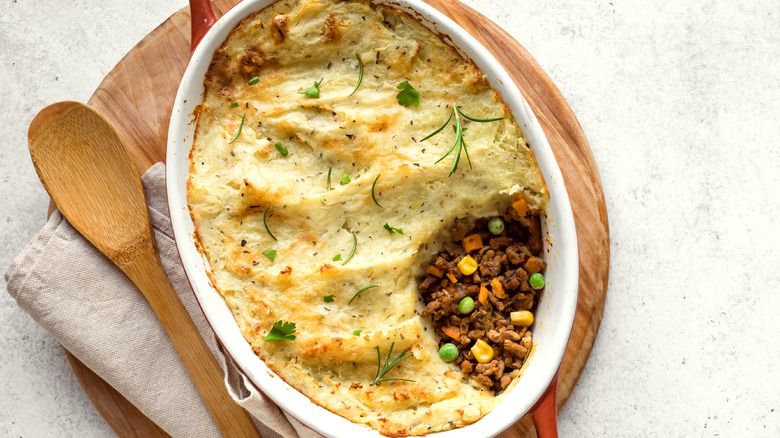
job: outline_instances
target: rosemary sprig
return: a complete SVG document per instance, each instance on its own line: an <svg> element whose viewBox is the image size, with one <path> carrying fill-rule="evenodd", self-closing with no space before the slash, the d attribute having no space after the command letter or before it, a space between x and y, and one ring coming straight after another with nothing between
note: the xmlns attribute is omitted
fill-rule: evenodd
<svg viewBox="0 0 780 438"><path fill-rule="evenodd" d="M502 120L504 117L481 119L472 117L467 115L454 103L451 108L450 114L447 120L443 125L420 141L426 140L439 133L447 126L448 126L454 115L455 121L455 139L452 145L447 152L433 164L437 164L454 152L451 168L448 176L451 176L457 169L462 153L465 153L470 169L473 169L472 164L463 135L463 132L467 129L462 126L461 117L476 122L482 123Z"/></svg>
<svg viewBox="0 0 780 438"><path fill-rule="evenodd" d="M353 300L357 298L360 294L366 290L379 287L378 285L369 285L357 291L353 297L349 300L348 305L352 303Z"/></svg>
<svg viewBox="0 0 780 438"><path fill-rule="evenodd" d="M504 119L504 117L489 118L485 119L480 119L469 116L462 112L459 107L455 106L455 108L460 114L461 115L467 119L476 122L481 122L479 123L498 121Z"/></svg>
<svg viewBox="0 0 780 438"><path fill-rule="evenodd" d="M372 185L371 193L372 197L373 200L378 207L383 208L378 202L375 195L375 187L379 178L381 175L381 173L379 173L375 179Z"/></svg>
<svg viewBox="0 0 780 438"><path fill-rule="evenodd" d="M241 134L244 123L245 122L246 112L244 112L238 129L235 135L232 140L227 143L231 144L235 142L240 135Z"/></svg>
<svg viewBox="0 0 780 438"><path fill-rule="evenodd" d="M447 120L443 125L430 134L425 137L421 140L419 141L424 141L440 132L442 130L449 124L453 116L454 110L453 106L452 108L451 106L451 111Z"/></svg>
<svg viewBox="0 0 780 438"><path fill-rule="evenodd" d="M263 222L266 230L270 236L273 240L277 241L277 239L272 233L269 228L267 224L267 214L271 208L269 205L265 211L263 217Z"/></svg>
<svg viewBox="0 0 780 438"><path fill-rule="evenodd" d="M355 253L357 244L357 238L355 233L352 233L353 237L353 246L350 253L344 261L343 260L342 266L346 265L347 262L349 262Z"/></svg>
<svg viewBox="0 0 780 438"><path fill-rule="evenodd" d="M357 84L354 89L348 96L350 96L354 95L360 86L362 82L364 72L364 68L361 57L360 57L359 53L356 53L356 56L359 63L359 76Z"/></svg>
<svg viewBox="0 0 780 438"><path fill-rule="evenodd" d="M376 348L378 361L378 369L375 377L370 384L375 385L383 382L392 381L400 381L415 382L415 380L400 378L383 378L386 374L398 364L402 360L411 356L411 353L405 353L399 354L391 363L390 360L394 346L394 341L389 350L386 358L384 364L382 364L381 355L378 345Z"/></svg>

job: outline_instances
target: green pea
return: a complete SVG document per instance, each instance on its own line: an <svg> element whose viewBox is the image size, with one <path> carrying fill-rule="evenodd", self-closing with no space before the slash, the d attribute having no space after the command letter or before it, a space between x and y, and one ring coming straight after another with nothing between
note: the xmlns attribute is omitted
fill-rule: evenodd
<svg viewBox="0 0 780 438"><path fill-rule="evenodd" d="M474 309L475 305L474 301L470 296L469 298L468 296L463 298L460 302L458 306L460 313L465 314L471 313Z"/></svg>
<svg viewBox="0 0 780 438"><path fill-rule="evenodd" d="M495 235L499 235L504 231L505 225L503 220L499 217L494 217L489 220L488 224L488 228L491 233Z"/></svg>
<svg viewBox="0 0 780 438"><path fill-rule="evenodd" d="M544 288L546 283L546 280L544 275L540 273L536 273L531 275L529 279L529 283L532 288L536 290L540 290Z"/></svg>
<svg viewBox="0 0 780 438"><path fill-rule="evenodd" d="M439 351L439 355L441 359L445 362L450 362L454 360L458 357L459 353L458 348L454 344L450 343L446 343L440 347Z"/></svg>

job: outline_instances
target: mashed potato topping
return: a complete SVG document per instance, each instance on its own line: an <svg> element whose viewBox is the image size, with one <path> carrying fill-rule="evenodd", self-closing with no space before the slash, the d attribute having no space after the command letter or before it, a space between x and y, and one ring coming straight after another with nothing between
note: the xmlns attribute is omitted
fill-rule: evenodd
<svg viewBox="0 0 780 438"><path fill-rule="evenodd" d="M417 285L425 267L449 238L454 219L487 217L505 211L512 195L523 197L531 208L545 210L548 194L534 159L514 118L475 65L408 14L364 1L282 0L242 21L215 54L206 77L204 101L198 110L196 134L191 154L188 200L198 241L210 265L212 280L230 307L247 341L270 368L316 403L352 421L370 426L389 436L420 435L467 425L487 414L506 392L497 396L438 357L438 339L429 318L421 318L422 303ZM454 103L472 118L504 117L496 122L476 123L459 116L468 155L463 150L457 168L450 174L457 149L437 163L456 141L455 118L437 136L421 141L449 118ZM372 384L378 368L377 347L384 359L392 344L396 354L410 353L383 377L405 379ZM277 320L296 323L295 340L264 340ZM399 85L405 81L418 92L417 102L399 102ZM305 93L317 82L318 93Z"/></svg>

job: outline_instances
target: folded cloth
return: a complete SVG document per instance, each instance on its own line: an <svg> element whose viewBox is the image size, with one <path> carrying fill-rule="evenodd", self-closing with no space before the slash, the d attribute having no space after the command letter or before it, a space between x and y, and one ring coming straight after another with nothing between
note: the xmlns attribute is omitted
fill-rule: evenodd
<svg viewBox="0 0 780 438"><path fill-rule="evenodd" d="M9 292L21 307L73 354L173 437L220 437L218 429L157 317L141 293L121 271L82 236L56 211L41 231L13 262L6 275ZM164 164L158 163L147 171L142 178L160 256L173 286L208 346L225 373L225 383L232 397L253 416L263 437L319 437L316 433L281 411L273 402L257 390L224 353L199 308L184 272L174 243L165 190Z"/></svg>

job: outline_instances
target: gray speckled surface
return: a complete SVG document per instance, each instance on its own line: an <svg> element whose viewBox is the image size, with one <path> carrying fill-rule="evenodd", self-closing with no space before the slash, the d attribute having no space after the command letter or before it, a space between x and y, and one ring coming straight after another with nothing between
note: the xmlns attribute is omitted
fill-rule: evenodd
<svg viewBox="0 0 780 438"><path fill-rule="evenodd" d="M776 320L780 309L780 225L780 145L780 4L775 0L743 2L713 1L583 1L469 0L465 2L500 24L534 55L569 101L584 128L600 171L610 216L612 257L609 293L601 329L591 358L571 399L559 416L562 437L780 436L780 352ZM37 111L56 100L87 100L100 81L136 42L186 1L120 0L0 0L0 99L6 106L0 125L0 195L4 201L0 214L0 266L4 271L17 251L43 226L48 199L36 177L26 149L26 128ZM0 292L0 437L111 436L111 431L79 387L58 344L19 309L8 295Z"/></svg>

